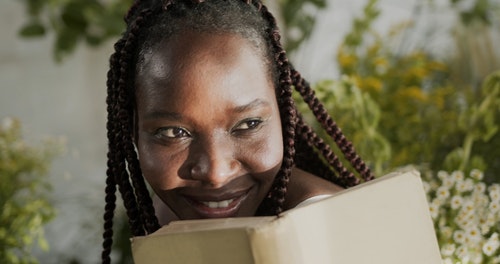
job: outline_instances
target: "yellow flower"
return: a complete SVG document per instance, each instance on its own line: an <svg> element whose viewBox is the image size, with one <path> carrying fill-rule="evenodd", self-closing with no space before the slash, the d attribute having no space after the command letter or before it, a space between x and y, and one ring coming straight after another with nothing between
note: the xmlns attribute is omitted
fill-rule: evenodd
<svg viewBox="0 0 500 264"><path fill-rule="evenodd" d="M403 100L407 100L409 99L421 102L424 102L428 100L428 96L424 93L420 87L414 86L409 86L411 87L403 88L398 90L396 96L400 97L402 101Z"/></svg>
<svg viewBox="0 0 500 264"><path fill-rule="evenodd" d="M354 68L357 63L358 59L355 54L350 53L346 52L343 52L341 48L341 50L337 56L338 62L341 68L345 68L349 69Z"/></svg>

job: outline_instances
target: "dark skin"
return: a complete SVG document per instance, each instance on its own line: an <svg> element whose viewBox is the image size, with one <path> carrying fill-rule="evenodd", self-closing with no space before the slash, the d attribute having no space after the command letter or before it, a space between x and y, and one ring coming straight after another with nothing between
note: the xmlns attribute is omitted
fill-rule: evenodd
<svg viewBox="0 0 500 264"><path fill-rule="evenodd" d="M136 143L139 154L139 159L144 176L156 194L155 206L161 225L176 219L191 219L253 216L267 194L280 167L283 155L283 143L280 119L272 79L261 55L249 41L237 35L186 32L160 44L145 56L145 64L138 70L136 83L137 91L137 128ZM290 209L306 199L321 194L333 194L342 189L332 183L298 169L294 169L290 178L284 209Z"/></svg>

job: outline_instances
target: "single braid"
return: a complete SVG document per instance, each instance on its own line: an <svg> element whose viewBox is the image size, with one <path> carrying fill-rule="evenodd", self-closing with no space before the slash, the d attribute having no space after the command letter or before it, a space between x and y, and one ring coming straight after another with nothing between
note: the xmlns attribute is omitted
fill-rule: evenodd
<svg viewBox="0 0 500 264"><path fill-rule="evenodd" d="M134 147L132 137L133 131L131 130L133 122L133 107L129 107L134 104L130 93L124 92L128 89L120 89L122 96L127 98L122 99L126 106L122 109L128 109L128 111L124 112L122 134L123 132L123 138L122 142L124 151L125 159L127 162L130 179L134 187L135 194L141 213L139 215L142 219L146 233L151 233L157 230L160 226L153 207L151 198L146 186ZM130 43L135 43L129 48L135 49L137 45L136 37L147 17L153 13L148 9L146 9L141 11L139 15L132 24L130 32L127 41ZM129 70L129 65L125 64L122 68ZM130 61L129 57L126 61ZM131 71L136 69L130 69Z"/></svg>
<svg viewBox="0 0 500 264"><path fill-rule="evenodd" d="M146 17L152 13L149 9L143 9L140 13L130 25L130 29L126 37L126 42L124 47L121 52L120 67L121 76L118 82L118 90L119 92L118 101L121 105L119 115L119 120L121 124L120 130L118 136L121 138L119 156L121 162L127 161L130 177L124 168L121 181L125 203L128 203L127 209L133 235L138 236L153 232L159 228L158 220L155 215L153 206L143 178L133 146L131 137L132 133L131 129L133 122L133 101L127 85L132 82L130 76L135 69L130 62L132 59L132 50L135 50L137 43L136 38ZM134 188L132 188L130 181L131 181Z"/></svg>
<svg viewBox="0 0 500 264"><path fill-rule="evenodd" d="M280 111L280 115L282 122L282 126L284 146L284 155L282 165L275 179L268 198L270 201L265 202L264 205L269 204L271 212L277 214L282 213L289 180L294 163L295 149L295 126L296 112L292 95L292 83L290 67L286 54L280 43L280 36L276 21L265 5L261 4L260 1L253 1L253 5L259 10L269 25L267 33L270 39L270 43L275 55L274 58L280 73L279 77L278 88L276 94Z"/></svg>
<svg viewBox="0 0 500 264"><path fill-rule="evenodd" d="M106 194L105 198L106 206L105 204L104 222L103 243L102 245L103 249L101 254L102 262L105 263L110 263L111 260L110 257L113 241L113 223L114 211L116 207L116 183L113 178L113 176L108 176L106 180L106 186L105 190Z"/></svg>
<svg viewBox="0 0 500 264"><path fill-rule="evenodd" d="M142 213L143 221L145 225L145 229L148 234L152 233L160 228L155 212L152 201L145 183L140 167L135 150L130 139L129 141L125 143L125 150L128 167L130 174L131 180L135 189L135 194L140 208Z"/></svg>
<svg viewBox="0 0 500 264"><path fill-rule="evenodd" d="M111 263L110 255L113 241L113 228L112 230L113 223L114 211L116 207L116 174L114 170L115 166L114 165L113 151L116 140L114 130L115 132L115 119L113 114L113 110L115 107L115 102L116 92L114 88L118 74L116 71L117 67L119 53L123 46L124 42L123 40L116 42L115 47L115 53L110 58L110 69L107 75L107 91L108 95L106 100L108 116L107 126L108 148L109 150L107 154L108 158L106 176L107 174L105 193L106 193L105 200L104 226L103 239L103 248L101 256L103 263Z"/></svg>
<svg viewBox="0 0 500 264"><path fill-rule="evenodd" d="M313 112L317 119L328 134L335 142L346 158L350 163L362 177L366 181L372 180L374 177L370 170L357 154L354 149L351 142L348 141L335 122L328 113L324 107L324 106L315 95L315 93L308 84L295 69L292 69L292 77L294 81L295 87L309 107Z"/></svg>

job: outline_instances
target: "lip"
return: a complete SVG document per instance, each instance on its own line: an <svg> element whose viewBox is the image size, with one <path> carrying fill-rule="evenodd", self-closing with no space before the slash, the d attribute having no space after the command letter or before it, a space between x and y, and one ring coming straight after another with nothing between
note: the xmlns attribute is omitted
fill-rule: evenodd
<svg viewBox="0 0 500 264"><path fill-rule="evenodd" d="M212 194L202 195L184 195L184 198L187 202L200 217L201 218L220 218L235 217L240 209L242 204L246 199L251 189L251 188L246 190L234 193L216 195ZM208 206L206 202L218 202L225 203L222 201L227 201L230 200L227 206L213 208Z"/></svg>

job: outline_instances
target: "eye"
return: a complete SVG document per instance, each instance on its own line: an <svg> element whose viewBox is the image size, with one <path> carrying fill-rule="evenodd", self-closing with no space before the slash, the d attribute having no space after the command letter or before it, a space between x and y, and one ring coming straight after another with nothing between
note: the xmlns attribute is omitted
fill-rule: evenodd
<svg viewBox="0 0 500 264"><path fill-rule="evenodd" d="M187 130L181 127L164 127L166 128L162 128L158 129L155 133L155 136L159 138L165 138L174 139L174 138L178 139L188 137L192 136L191 135Z"/></svg>
<svg viewBox="0 0 500 264"><path fill-rule="evenodd" d="M243 131L247 130L251 130L259 127L263 121L261 119L257 118L251 118L253 119L248 119L244 120L239 123L234 127L233 132Z"/></svg>

